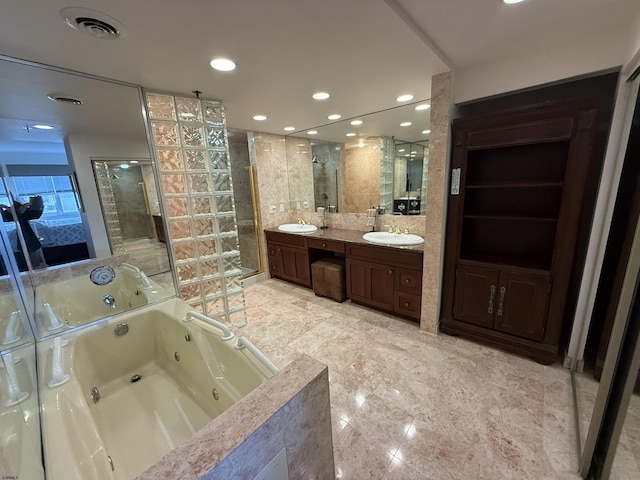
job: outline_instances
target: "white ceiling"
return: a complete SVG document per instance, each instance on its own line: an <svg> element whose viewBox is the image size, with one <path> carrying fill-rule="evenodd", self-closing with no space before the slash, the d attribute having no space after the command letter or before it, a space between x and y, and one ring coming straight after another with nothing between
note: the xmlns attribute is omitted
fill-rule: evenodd
<svg viewBox="0 0 640 480"><path fill-rule="evenodd" d="M282 134L285 126L293 125L300 131L329 123L326 116L337 112L347 119L397 106L396 96L411 92L417 100L429 98L431 76L449 70L456 71L496 59L523 56L577 42L586 36L596 36L606 42L610 35L630 32L639 10L640 0L529 0L517 5L505 5L499 0L75 0L23 0L0 3L0 54L20 58L141 85L151 89L183 93L200 90L204 97L221 99L227 108L228 127ZM103 12L125 24L127 37L117 40L99 40L67 27L58 12L67 6L82 6ZM7 105L13 91L9 87L0 92L0 116L36 121L18 104ZM235 72L223 73L212 70L208 63L215 56L229 56L239 64ZM311 93L320 90L331 92L331 99L321 102L311 100ZM21 96L42 94L24 80ZM251 120L256 113L270 117L264 123ZM79 95L74 84L65 93ZM45 102L33 115L51 106Z"/></svg>

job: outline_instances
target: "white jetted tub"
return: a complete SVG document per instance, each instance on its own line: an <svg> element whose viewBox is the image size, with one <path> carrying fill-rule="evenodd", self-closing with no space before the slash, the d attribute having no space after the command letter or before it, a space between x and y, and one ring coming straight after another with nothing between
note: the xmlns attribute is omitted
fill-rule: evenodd
<svg viewBox="0 0 640 480"><path fill-rule="evenodd" d="M197 314L193 315L187 304L178 299L171 299L122 315L107 321L39 343L43 433L46 471L48 480L132 479L272 375L277 369L245 339L232 338Z"/></svg>
<svg viewBox="0 0 640 480"><path fill-rule="evenodd" d="M168 298L174 292L168 292L150 279L136 267L123 264L113 270L115 274L112 281L104 285L93 284L88 274L61 281L40 285L36 288L36 313L44 336L68 326L75 326L84 325L103 318L114 315Z"/></svg>

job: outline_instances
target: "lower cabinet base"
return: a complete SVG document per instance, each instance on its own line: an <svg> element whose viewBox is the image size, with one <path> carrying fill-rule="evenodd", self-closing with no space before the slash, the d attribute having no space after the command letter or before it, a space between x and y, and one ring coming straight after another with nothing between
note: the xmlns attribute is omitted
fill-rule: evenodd
<svg viewBox="0 0 640 480"><path fill-rule="evenodd" d="M379 311L393 315L406 320L419 323L420 321L419 317L417 318L412 314L405 314L397 312L392 309L382 308L377 306L373 306L364 301L359 301L353 298L350 298L351 303L363 306L369 308L373 310Z"/></svg>
<svg viewBox="0 0 640 480"><path fill-rule="evenodd" d="M450 335L458 336L493 347L528 357L542 364L549 365L559 361L558 346L539 343L496 331L487 329L455 320L451 319L443 319L440 324L439 330Z"/></svg>

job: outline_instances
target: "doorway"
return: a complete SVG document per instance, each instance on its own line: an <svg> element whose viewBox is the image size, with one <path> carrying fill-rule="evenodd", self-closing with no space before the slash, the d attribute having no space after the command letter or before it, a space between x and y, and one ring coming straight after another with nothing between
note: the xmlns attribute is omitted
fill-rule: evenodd
<svg viewBox="0 0 640 480"><path fill-rule="evenodd" d="M157 192L150 159L117 160L92 160L100 197L100 201L112 253L126 253L147 276L153 276L155 281L162 285L173 285L169 259Z"/></svg>
<svg viewBox="0 0 640 480"><path fill-rule="evenodd" d="M252 276L261 272L259 246L257 234L260 230L258 216L256 210L257 203L253 171L250 158L247 132L239 130L228 129L228 137L232 182L232 187L235 206L241 266L244 278Z"/></svg>

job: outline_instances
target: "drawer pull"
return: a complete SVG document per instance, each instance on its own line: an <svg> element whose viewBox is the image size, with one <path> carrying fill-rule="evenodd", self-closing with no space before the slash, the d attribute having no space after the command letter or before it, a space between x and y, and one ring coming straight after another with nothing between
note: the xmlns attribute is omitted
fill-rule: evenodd
<svg viewBox="0 0 640 480"><path fill-rule="evenodd" d="M506 292L506 288L501 286L500 291L500 298L497 313L498 317L503 315L503 309L504 297Z"/></svg>
<svg viewBox="0 0 640 480"><path fill-rule="evenodd" d="M492 314L493 312L493 304L496 288L496 286L495 285L491 285L490 290L490 297L489 301L488 310L487 309L488 314Z"/></svg>

